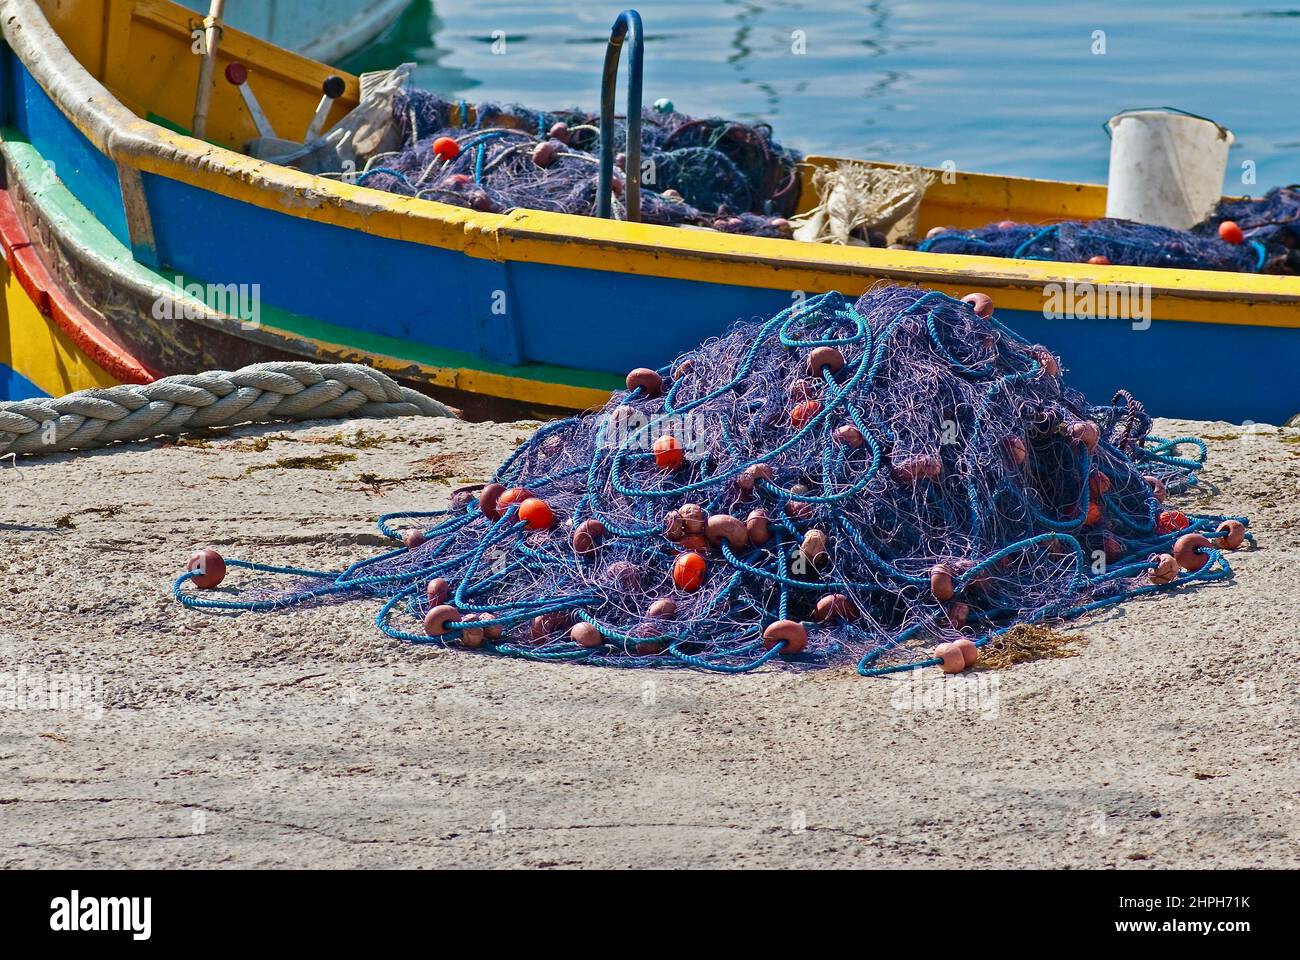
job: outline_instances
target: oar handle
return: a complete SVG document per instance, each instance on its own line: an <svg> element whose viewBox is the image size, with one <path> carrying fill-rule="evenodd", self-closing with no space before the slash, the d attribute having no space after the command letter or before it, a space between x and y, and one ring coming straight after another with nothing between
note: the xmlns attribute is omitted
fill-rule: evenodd
<svg viewBox="0 0 1300 960"><path fill-rule="evenodd" d="M625 197L626 220L640 222L640 173L643 61L643 32L640 14L634 9L621 12L613 25L606 52L602 77L600 131L600 160L597 205L597 216L612 219L613 212L612 195L614 156L614 110L618 68L622 46L626 40L630 47L628 65L626 175Z"/></svg>

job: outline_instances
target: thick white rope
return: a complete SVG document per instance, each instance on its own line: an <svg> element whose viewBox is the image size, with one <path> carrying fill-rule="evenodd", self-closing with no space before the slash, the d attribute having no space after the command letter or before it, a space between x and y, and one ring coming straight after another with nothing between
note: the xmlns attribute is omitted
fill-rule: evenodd
<svg viewBox="0 0 1300 960"><path fill-rule="evenodd" d="M170 376L146 385L123 385L79 391L58 398L0 402L0 454L41 454L96 447L119 441L138 441L204 427L233 426L241 423L350 417L456 416L448 406L398 383L375 369L359 364L318 364L288 361L252 364L233 372L211 371L199 374Z"/></svg>

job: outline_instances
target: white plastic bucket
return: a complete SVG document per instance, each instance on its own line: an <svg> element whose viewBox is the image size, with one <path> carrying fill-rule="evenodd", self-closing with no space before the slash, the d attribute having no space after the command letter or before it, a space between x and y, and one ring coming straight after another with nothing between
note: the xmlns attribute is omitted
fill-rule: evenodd
<svg viewBox="0 0 1300 960"><path fill-rule="evenodd" d="M1229 130L1207 119L1164 110L1144 110L1120 113L1108 120L1111 144L1106 216L1186 230L1208 216L1221 196L1229 148L1235 138Z"/></svg>

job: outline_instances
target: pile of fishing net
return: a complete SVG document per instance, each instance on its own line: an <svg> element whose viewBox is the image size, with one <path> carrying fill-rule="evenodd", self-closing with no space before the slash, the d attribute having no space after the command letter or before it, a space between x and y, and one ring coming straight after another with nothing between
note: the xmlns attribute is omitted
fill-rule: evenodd
<svg viewBox="0 0 1300 960"><path fill-rule="evenodd" d="M596 208L600 135L598 116L574 111L544 113L517 107L449 101L421 90L405 90L393 100L401 150L371 157L357 182L369 187L490 212L505 212L515 207L592 216ZM641 220L648 223L707 227L726 232L786 238L799 197L798 153L774 143L770 127L688 117L661 100L657 108L643 111ZM621 216L626 121L615 121L617 158L614 184L616 214Z"/></svg>
<svg viewBox="0 0 1300 960"><path fill-rule="evenodd" d="M329 599L383 597L377 623L390 636L531 659L745 671L775 658L791 664L855 663L864 675L936 663L957 671L976 659L979 647L1014 625L1074 616L1140 594L1230 575L1223 553L1246 539L1245 518L1185 514L1162 505L1167 492L1193 485L1206 448L1198 438L1155 438L1141 404L1124 393L1097 407L1063 384L1058 358L996 322L987 296L959 300L912 288L880 285L854 303L834 293L813 298L762 323L744 322L659 370L637 369L604 410L544 425L499 467L492 483L456 491L448 510L383 516L379 528L403 545L337 572L231 563L297 579L280 590L259 579L222 598L182 588L218 585L226 567L215 553L199 554L174 586L179 599L193 607L266 610Z"/></svg>
<svg viewBox="0 0 1300 960"><path fill-rule="evenodd" d="M972 230L936 228L917 246L920 251L1054 261L1210 270L1250 273L1300 274L1300 188L1292 186L1272 189L1263 197L1220 201L1212 215L1188 231L1107 218L1088 221L1068 221L1045 225L1004 221Z"/></svg>

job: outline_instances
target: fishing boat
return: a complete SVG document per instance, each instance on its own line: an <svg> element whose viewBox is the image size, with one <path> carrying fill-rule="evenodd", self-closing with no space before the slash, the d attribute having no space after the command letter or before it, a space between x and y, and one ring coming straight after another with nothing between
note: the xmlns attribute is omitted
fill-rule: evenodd
<svg viewBox="0 0 1300 960"><path fill-rule="evenodd" d="M5 180L0 225L7 265L0 389L17 398L277 358L362 361L475 413L506 402L544 413L602 404L632 368L661 365L741 318L769 315L806 295L834 289L853 296L882 280L919 284L956 296L980 291L994 298L999 321L1062 355L1073 385L1102 400L1127 387L1158 415L1280 423L1300 409L1294 374L1300 364L1300 277L1034 261L802 242L522 209L493 213L387 193L251 158L240 150L258 131L236 88L216 84L204 141L187 134L201 64L192 51L192 10L160 0L2 0L4 114L0 121ZM1102 217L1107 199L1105 186L937 171L918 212L917 228ZM217 54L217 69L246 64L266 120L278 131L302 131L331 75L343 79L327 120L335 123L360 101L359 78L229 28ZM1140 322L1044 308L1074 285L1134 287L1149 295L1149 314ZM257 298L257 320L202 294L213 290ZM837 158L806 157L802 207L816 202L808 180ZM617 67L627 22L605 58Z"/></svg>

